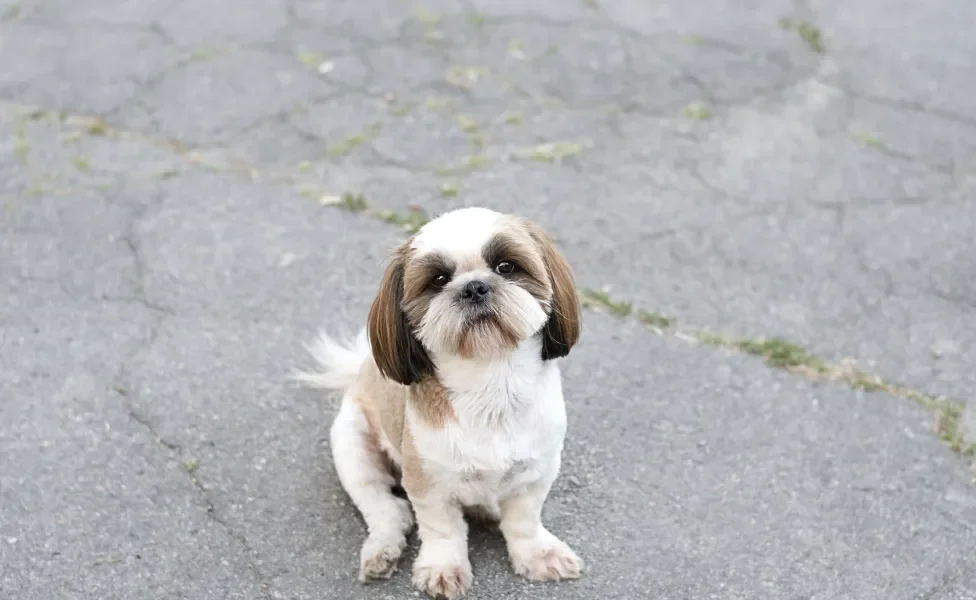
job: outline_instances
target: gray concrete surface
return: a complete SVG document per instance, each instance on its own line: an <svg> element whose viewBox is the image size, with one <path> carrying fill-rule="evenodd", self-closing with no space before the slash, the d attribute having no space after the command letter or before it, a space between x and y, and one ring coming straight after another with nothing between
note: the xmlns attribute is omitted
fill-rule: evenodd
<svg viewBox="0 0 976 600"><path fill-rule="evenodd" d="M680 328L702 328L750 337L785 336L834 363L853 356L862 368L924 393L969 401L976 384L976 19L973 2L790 1L434 0L414 4L389 0L30 0L0 6L0 328L0 597L20 600L412 598L407 575L366 589L354 581L363 526L337 483L326 443L333 403L287 383L287 372L306 361L300 345L322 325L356 331L376 287L381 260L404 233L370 212L484 204L539 219L561 240L584 285L676 317ZM585 578L566 585L530 585L510 575L498 535L479 529L473 537L474 598L564 598L956 600L976 599L976 491L967 462L939 441L929 412L907 400L796 376L730 350L697 344L604 314L588 313L584 341L565 366L570 423L564 470L546 510L546 518L589 562ZM345 211L318 201L345 192L364 193L371 211ZM970 404L959 423L973 428Z"/></svg>

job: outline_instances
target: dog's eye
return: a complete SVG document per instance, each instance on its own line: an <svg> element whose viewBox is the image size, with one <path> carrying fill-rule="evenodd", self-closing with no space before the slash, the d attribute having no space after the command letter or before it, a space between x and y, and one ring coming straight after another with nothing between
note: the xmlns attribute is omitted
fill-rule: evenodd
<svg viewBox="0 0 976 600"><path fill-rule="evenodd" d="M431 284L435 287L440 288L444 287L448 282L448 277L443 274L438 274L431 280Z"/></svg>
<svg viewBox="0 0 976 600"><path fill-rule="evenodd" d="M496 265L496 272L500 274L509 274L514 271L515 267L514 263L507 261L502 261Z"/></svg>

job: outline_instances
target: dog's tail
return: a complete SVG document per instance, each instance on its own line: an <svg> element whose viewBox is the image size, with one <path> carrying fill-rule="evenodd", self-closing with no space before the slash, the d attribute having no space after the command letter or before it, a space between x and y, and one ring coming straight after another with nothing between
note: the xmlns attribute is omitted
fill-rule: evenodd
<svg viewBox="0 0 976 600"><path fill-rule="evenodd" d="M323 389L344 392L354 385L361 367L371 352L365 327L353 342L339 342L322 331L314 343L305 346L317 364L317 370L313 372L298 372L293 375L294 379L311 388Z"/></svg>

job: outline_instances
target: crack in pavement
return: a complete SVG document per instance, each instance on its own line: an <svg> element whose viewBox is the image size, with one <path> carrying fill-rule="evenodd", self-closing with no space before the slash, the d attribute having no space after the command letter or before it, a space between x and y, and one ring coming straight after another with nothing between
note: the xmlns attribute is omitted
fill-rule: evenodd
<svg viewBox="0 0 976 600"><path fill-rule="evenodd" d="M184 450L180 444L166 439L155 427L149 419L139 413L132 404L132 398L137 392L126 383L127 365L135 359L135 356L122 364L113 390L123 398L129 418L143 428L157 444L181 458L184 466L180 469L186 474L204 502L205 509L208 519L219 525L227 534L239 544L244 551L248 566L257 579L267 600L275 599L270 587L271 577L265 574L258 564L259 560L257 552L250 544L246 536L238 532L219 512L210 492L204 484L196 467L190 469L186 467L187 459L183 456ZM147 350L155 343L158 332L158 326L142 346L137 350L137 354Z"/></svg>

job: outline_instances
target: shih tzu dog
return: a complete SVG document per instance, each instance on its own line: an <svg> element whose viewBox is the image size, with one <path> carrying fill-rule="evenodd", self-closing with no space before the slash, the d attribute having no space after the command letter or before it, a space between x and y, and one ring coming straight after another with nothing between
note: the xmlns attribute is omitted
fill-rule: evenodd
<svg viewBox="0 0 976 600"><path fill-rule="evenodd" d="M344 394L331 430L331 449L340 481L368 525L368 537L361 549L360 580L387 579L395 569L416 516L421 546L413 567L413 585L433 597L459 598L474 580L468 556L466 513L498 521L514 571L534 581L578 578L584 564L571 548L546 529L541 521L542 506L559 471L567 420L557 359L568 354L580 335L580 307L571 269L546 232L528 220L480 208L465 208L444 214L428 223L396 251L369 311L366 328L354 345L342 345L324 336L310 349L322 370L301 376L307 384ZM393 493L399 481L410 502Z"/></svg>

